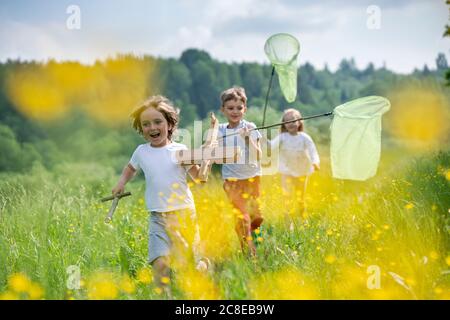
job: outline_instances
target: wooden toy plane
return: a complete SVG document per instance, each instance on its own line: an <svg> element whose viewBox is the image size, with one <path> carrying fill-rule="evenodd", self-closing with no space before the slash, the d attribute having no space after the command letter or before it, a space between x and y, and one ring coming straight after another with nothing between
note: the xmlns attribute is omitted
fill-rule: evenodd
<svg viewBox="0 0 450 320"><path fill-rule="evenodd" d="M200 165L200 170L198 178L201 182L206 182L213 163L223 164L224 163L237 163L240 152L240 147L220 147L217 139L219 124L217 119L212 111L210 115L211 119L211 123L206 140L202 147L198 149L188 150L178 150L175 155L177 163L181 165L192 165L196 164Z"/></svg>

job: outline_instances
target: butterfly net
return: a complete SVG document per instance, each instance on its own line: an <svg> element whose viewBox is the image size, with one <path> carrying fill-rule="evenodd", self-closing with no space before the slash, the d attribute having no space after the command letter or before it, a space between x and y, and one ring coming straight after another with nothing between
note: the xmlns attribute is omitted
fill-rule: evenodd
<svg viewBox="0 0 450 320"><path fill-rule="evenodd" d="M390 109L390 103L386 98L375 96L367 97L356 99L336 107L333 112L334 116L331 126L331 140L330 153L333 178L356 180L365 180L375 175L377 170L380 157L381 145L381 116Z"/></svg>
<svg viewBox="0 0 450 320"><path fill-rule="evenodd" d="M297 93L297 57L300 50L300 46L298 40L291 35L283 33L272 35L266 42L264 48L266 54L277 72L281 89L286 100L290 103L295 100Z"/></svg>

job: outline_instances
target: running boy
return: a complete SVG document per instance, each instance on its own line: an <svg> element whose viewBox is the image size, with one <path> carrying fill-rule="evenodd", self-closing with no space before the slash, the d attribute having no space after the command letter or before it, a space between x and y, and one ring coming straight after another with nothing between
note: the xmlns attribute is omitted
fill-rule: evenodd
<svg viewBox="0 0 450 320"><path fill-rule="evenodd" d="M162 96L153 96L143 103L137 110L132 113L133 127L148 141L136 148L129 162L125 167L117 184L112 190L113 194L123 193L126 184L135 174L139 168L144 172L146 185L145 198L147 208L150 213L148 260L154 268L156 284L170 293L166 285L169 274L169 267L176 259L180 263L187 263L186 257L196 258L196 250L199 239L193 196L186 181L186 173L190 174L192 178L196 178L199 170L199 166L183 167L175 162L174 152L178 150L186 150L187 147L171 140L179 120L177 111L170 101ZM188 243L190 252L182 252Z"/></svg>
<svg viewBox="0 0 450 320"><path fill-rule="evenodd" d="M256 249L252 237L252 231L258 229L262 223L263 219L258 202L258 198L260 194L260 185L261 167L259 159L262 153L260 145L261 134L256 130L248 131L256 127L255 124L244 120L244 116L247 109L247 97L243 88L235 86L222 92L220 97L221 101L221 111L227 119L229 123L219 124L219 135L222 146L240 146L241 154L239 162L234 164L222 164L222 177L224 180L224 189L233 207L237 209L239 213L236 219L236 224L235 229L239 238L242 251L248 250L251 256L256 256Z"/></svg>

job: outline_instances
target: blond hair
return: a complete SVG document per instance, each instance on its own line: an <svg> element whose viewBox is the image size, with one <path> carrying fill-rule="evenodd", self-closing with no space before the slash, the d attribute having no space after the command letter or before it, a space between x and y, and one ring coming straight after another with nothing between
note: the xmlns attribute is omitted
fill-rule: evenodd
<svg viewBox="0 0 450 320"><path fill-rule="evenodd" d="M226 102L230 100L241 100L244 104L245 107L247 103L247 97L244 88L238 86L234 86L231 88L227 89L222 92L220 96L221 102L221 106L223 107L225 103Z"/></svg>
<svg viewBox="0 0 450 320"><path fill-rule="evenodd" d="M143 102L130 116L132 119L132 126L139 134L143 134L140 118L143 111L149 108L153 108L158 111L162 113L167 122L169 126L168 135L168 139L171 139L172 135L176 128L179 121L179 111L173 104L169 99L161 95L152 96Z"/></svg>
<svg viewBox="0 0 450 320"><path fill-rule="evenodd" d="M299 119L302 117L300 111L297 110L292 108L289 108L284 111L282 118L282 122L283 122L287 121L285 119L288 114L294 114L294 117ZM304 120L299 120L300 124L298 128L298 132L302 132L304 130L303 121ZM280 129L281 132L287 132L287 128L286 128L285 124L283 124Z"/></svg>

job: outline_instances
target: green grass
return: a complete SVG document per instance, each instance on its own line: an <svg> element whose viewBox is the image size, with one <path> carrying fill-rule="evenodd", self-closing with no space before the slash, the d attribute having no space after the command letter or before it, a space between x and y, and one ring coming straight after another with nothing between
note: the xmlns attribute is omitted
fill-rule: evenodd
<svg viewBox="0 0 450 320"><path fill-rule="evenodd" d="M258 258L254 262L241 254L233 227L233 218L219 179L212 178L207 185L193 186L202 237L205 243L205 254L213 260L214 270L203 278L217 290L216 297L231 299L266 298L283 298L364 299L368 298L429 299L448 299L450 252L449 230L450 222L450 196L448 174L450 167L450 152L442 152L427 156L400 156L387 152L376 177L366 182L339 181L331 178L327 158L323 159L322 170L310 179L308 189L308 221L299 222L293 233L286 228L283 218L285 209L291 205L283 200L276 176L263 177L262 186L264 194L261 198L266 228L263 242L258 246ZM67 268L72 265L79 265L82 279L86 280L101 271L111 273L115 279L127 273L136 285L136 290L131 295L119 290L118 299L159 299L164 297L155 292L154 284L144 284L136 280L138 271L146 266L148 233L148 217L143 204L143 179L138 179L127 186L134 196L122 199L111 226L104 223L109 204L101 204L98 200L109 193L117 178L113 170L94 164L62 164L50 172L39 166L33 167L28 174L2 174L0 178L0 274L0 292L12 291L8 279L12 274L23 273L44 289L46 299L88 298L88 289L85 285L79 290L68 290L66 284L68 277ZM179 268L173 272L172 286L175 299L202 297L199 291L208 290L206 286L191 287L183 285L185 270ZM368 266L376 266L380 268L381 286L379 290L367 289ZM258 284L269 286L269 296L264 291ZM300 295L288 295L297 290Z"/></svg>

